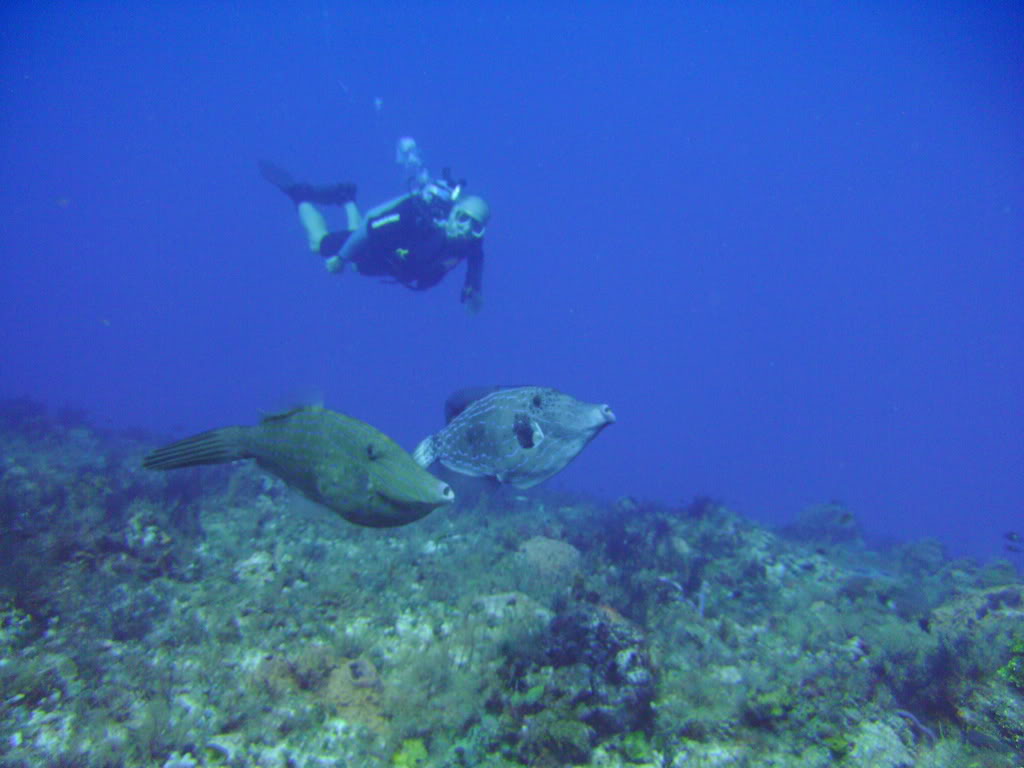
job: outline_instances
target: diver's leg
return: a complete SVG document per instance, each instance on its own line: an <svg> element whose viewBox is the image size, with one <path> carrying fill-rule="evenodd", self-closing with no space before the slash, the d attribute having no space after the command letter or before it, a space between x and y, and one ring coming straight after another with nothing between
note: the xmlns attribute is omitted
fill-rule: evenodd
<svg viewBox="0 0 1024 768"><path fill-rule="evenodd" d="M319 252L325 259L325 268L330 272L334 273L341 272L349 261L353 261L358 271L358 260L363 252L367 249L368 241L368 233L365 226L361 225L354 231L345 230L328 233L320 242Z"/></svg>
<svg viewBox="0 0 1024 768"><path fill-rule="evenodd" d="M358 208L353 200L346 203L344 207L349 231L354 231L359 228L362 222L362 219Z"/></svg>
<svg viewBox="0 0 1024 768"><path fill-rule="evenodd" d="M350 262L359 273L369 275L386 275L389 271L387 257L379 253L370 237L370 223L393 213L410 196L404 195L375 206L362 217L353 202L345 206L350 231L331 232L320 243L320 254L326 258L325 267L332 272L340 271Z"/></svg>
<svg viewBox="0 0 1024 768"><path fill-rule="evenodd" d="M319 251L327 260L326 267L330 272L340 272L344 267L346 262L352 253L356 253L368 235L362 225L361 216L354 202L345 203L345 208L348 226L347 230L329 233L320 240ZM353 244L348 251L349 256L339 255L342 250L351 240ZM355 235L362 230L361 234Z"/></svg>
<svg viewBox="0 0 1024 768"><path fill-rule="evenodd" d="M360 268L360 260L365 257L369 247L369 236L365 224L359 226L355 231L332 233L325 238L321 252L326 257L325 268L332 273L341 272L350 261L358 272Z"/></svg>
<svg viewBox="0 0 1024 768"><path fill-rule="evenodd" d="M321 252L321 245L328 232L326 222L322 214L310 202L301 202L298 206L299 218L307 233L310 250L315 253Z"/></svg>

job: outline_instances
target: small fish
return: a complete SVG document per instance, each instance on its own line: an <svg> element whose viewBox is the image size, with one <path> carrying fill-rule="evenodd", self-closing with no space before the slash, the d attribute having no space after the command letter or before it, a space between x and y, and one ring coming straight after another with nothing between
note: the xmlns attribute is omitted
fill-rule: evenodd
<svg viewBox="0 0 1024 768"><path fill-rule="evenodd" d="M1004 533L1004 538L1008 541L1016 543L1020 543L1022 540L1022 535L1017 531L1012 530Z"/></svg>
<svg viewBox="0 0 1024 768"><path fill-rule="evenodd" d="M446 403L447 427L422 441L413 453L414 460L425 468L437 460L453 471L472 476L494 476L499 482L521 488L529 488L559 472L605 427L616 420L609 405L585 403L551 388L527 386L493 390L486 388L472 388L455 393Z"/></svg>
<svg viewBox="0 0 1024 768"><path fill-rule="evenodd" d="M370 425L337 412L313 405L266 417L256 426L231 426L202 433L155 450L145 457L143 464L148 469L164 470L198 465L223 463L241 459L254 459L261 468L277 476L311 500L330 508L352 523L372 527L392 527L410 523L453 501L454 493L450 486L425 471L394 441Z"/></svg>

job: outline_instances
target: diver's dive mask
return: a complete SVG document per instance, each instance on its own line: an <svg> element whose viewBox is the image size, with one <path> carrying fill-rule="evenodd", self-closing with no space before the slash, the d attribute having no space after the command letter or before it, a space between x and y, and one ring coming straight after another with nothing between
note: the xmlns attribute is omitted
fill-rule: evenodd
<svg viewBox="0 0 1024 768"><path fill-rule="evenodd" d="M447 235L451 239L480 239L484 236L489 218L489 207L483 199L476 196L468 196L459 200L451 210L445 225Z"/></svg>

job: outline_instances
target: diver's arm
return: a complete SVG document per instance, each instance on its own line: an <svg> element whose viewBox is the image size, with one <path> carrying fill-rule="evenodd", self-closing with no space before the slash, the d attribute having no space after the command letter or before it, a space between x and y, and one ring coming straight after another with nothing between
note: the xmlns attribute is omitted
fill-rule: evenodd
<svg viewBox="0 0 1024 768"><path fill-rule="evenodd" d="M405 194L378 205L367 211L363 217L363 221L373 218L379 218L392 212L404 203L410 199L411 195Z"/></svg>
<svg viewBox="0 0 1024 768"><path fill-rule="evenodd" d="M478 242L467 258L467 267L461 295L461 302L467 305L467 309L474 313L478 312L482 307L483 248Z"/></svg>

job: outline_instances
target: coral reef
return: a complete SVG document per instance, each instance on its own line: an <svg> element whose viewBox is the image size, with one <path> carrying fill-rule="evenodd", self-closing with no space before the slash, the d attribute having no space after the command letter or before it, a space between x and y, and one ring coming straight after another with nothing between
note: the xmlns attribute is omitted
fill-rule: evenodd
<svg viewBox="0 0 1024 768"><path fill-rule="evenodd" d="M0 405L0 763L5 766L445 766L883 766L1019 766L1024 757L1024 586L1010 564L952 560L932 538L870 550L852 513L837 503L817 506L781 532L768 531L707 497L674 507L628 498L609 504L541 490L486 492L405 528L386 531L356 528L304 500L253 467L240 465L164 474L142 471L139 459L159 441L136 435L102 433L75 414L53 414L27 400Z"/></svg>

